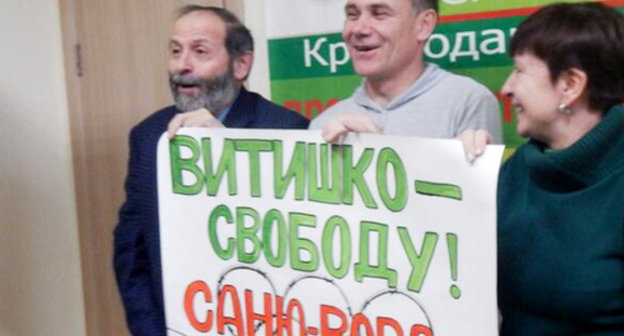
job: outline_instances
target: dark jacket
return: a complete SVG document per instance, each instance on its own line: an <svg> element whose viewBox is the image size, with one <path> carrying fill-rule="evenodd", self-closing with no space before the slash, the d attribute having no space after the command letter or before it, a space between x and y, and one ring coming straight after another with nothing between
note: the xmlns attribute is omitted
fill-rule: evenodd
<svg viewBox="0 0 624 336"><path fill-rule="evenodd" d="M157 144L172 117L181 112L172 105L154 113L131 130L130 137L130 155L125 186L126 200L119 212L119 222L114 233L114 267L119 288L124 305L129 329L134 336L166 336L163 296L160 253L156 160ZM255 93L247 91L243 88L238 96L224 122L225 127L238 128L307 129L308 120L296 113L273 104Z"/></svg>

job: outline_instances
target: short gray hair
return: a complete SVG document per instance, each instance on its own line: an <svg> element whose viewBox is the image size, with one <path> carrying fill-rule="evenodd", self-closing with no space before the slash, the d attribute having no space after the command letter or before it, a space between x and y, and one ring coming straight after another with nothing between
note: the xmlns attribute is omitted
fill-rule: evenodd
<svg viewBox="0 0 624 336"><path fill-rule="evenodd" d="M415 13L418 13L425 10L432 9L436 12L438 12L438 1L436 0L409 0Z"/></svg>

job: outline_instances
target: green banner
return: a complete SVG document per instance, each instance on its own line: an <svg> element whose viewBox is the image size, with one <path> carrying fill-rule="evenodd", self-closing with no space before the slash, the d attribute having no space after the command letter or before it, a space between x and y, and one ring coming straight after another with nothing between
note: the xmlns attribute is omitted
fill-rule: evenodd
<svg viewBox="0 0 624 336"><path fill-rule="evenodd" d="M425 60L455 73L471 77L488 87L500 101L505 144L512 147L520 146L526 140L515 134L516 118L511 108L509 100L499 94L500 89L511 70L512 62L508 55L509 42L518 24L541 6L562 1L558 0L441 0L440 5L440 21L425 50ZM285 38L270 38L269 45L271 84L271 92L273 100L304 115L309 118L313 118L339 100L348 97L359 84L361 80L354 72L346 46L341 37L340 31L341 27L327 27L333 33L311 34ZM612 0L603 2L624 11L624 0ZM584 2L571 0L563 2Z"/></svg>
<svg viewBox="0 0 624 336"><path fill-rule="evenodd" d="M584 1L572 0L443 0L439 2L439 8L441 16L474 13L488 12L493 11L517 9L531 7L540 7L548 4L566 2L582 2Z"/></svg>

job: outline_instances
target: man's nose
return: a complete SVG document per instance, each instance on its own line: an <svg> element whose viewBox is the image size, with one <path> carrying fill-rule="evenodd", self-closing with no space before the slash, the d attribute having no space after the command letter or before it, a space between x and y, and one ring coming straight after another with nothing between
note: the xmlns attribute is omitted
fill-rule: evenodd
<svg viewBox="0 0 624 336"><path fill-rule="evenodd" d="M361 15L354 23L353 28L353 32L357 35L366 35L370 34L371 28L370 23L370 19L365 15Z"/></svg>
<svg viewBox="0 0 624 336"><path fill-rule="evenodd" d="M193 70L193 64L190 53L186 52L182 52L180 55L172 60L173 72L176 73L180 74L191 73Z"/></svg>

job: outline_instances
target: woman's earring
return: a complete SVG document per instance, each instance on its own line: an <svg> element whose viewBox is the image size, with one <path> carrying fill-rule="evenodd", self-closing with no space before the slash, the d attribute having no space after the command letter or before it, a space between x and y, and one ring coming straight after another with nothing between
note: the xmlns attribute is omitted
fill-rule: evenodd
<svg viewBox="0 0 624 336"><path fill-rule="evenodd" d="M565 104L563 103L561 103L558 107L558 111L561 113L568 114L568 115L572 113L572 109Z"/></svg>

